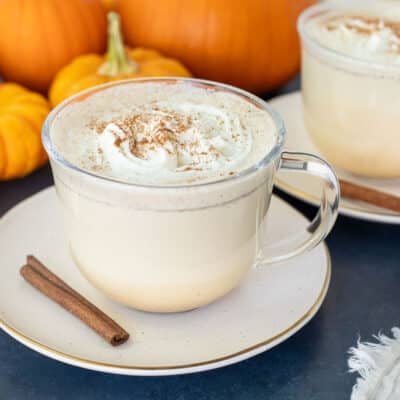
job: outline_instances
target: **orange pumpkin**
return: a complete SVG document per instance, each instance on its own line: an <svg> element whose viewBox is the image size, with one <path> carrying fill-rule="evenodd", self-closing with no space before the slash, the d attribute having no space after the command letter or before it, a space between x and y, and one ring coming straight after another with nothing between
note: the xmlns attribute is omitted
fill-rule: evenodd
<svg viewBox="0 0 400 400"><path fill-rule="evenodd" d="M314 0L194 0L187 1L175 0L158 0L156 7L152 1L144 0L119 0L117 8L121 16L124 36L128 45L138 45L155 48L170 56L178 58L188 66L195 76L229 83L254 92L263 92L274 88L286 82L298 72L300 56L298 36L296 30L296 19L302 10L316 1Z"/></svg>
<svg viewBox="0 0 400 400"><path fill-rule="evenodd" d="M37 91L46 92L52 80L59 69L78 55L90 52L104 52L106 44L106 11L100 0L0 0L0 24L1 28L0 43L0 74L7 80L14 81Z"/></svg>
<svg viewBox="0 0 400 400"><path fill-rule="evenodd" d="M66 98L89 87L115 80L153 76L178 76L187 77L191 76L190 72L177 60L166 58L156 51L151 49L137 48L134 49L124 48L120 30L120 23L118 14L114 12L109 12L109 42L106 57L95 54L89 54L81 56L77 58L59 71L52 84L49 93L49 97L52 104L54 106Z"/></svg>
<svg viewBox="0 0 400 400"><path fill-rule="evenodd" d="M117 0L102 0L102 2L106 9L110 11L113 10L115 10L117 4Z"/></svg>
<svg viewBox="0 0 400 400"><path fill-rule="evenodd" d="M42 165L46 162L47 156L41 144L41 128L45 118L50 110L50 106L44 97L36 93L30 91L17 84L11 83L0 84L0 180L5 180L18 177L23 177Z"/></svg>

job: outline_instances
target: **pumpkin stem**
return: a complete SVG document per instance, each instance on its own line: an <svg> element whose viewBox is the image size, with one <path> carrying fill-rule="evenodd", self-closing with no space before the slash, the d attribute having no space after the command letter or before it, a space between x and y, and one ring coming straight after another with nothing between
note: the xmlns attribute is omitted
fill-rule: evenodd
<svg viewBox="0 0 400 400"><path fill-rule="evenodd" d="M98 71L99 74L109 76L115 76L121 74L135 73L138 69L138 65L134 61L129 59L125 51L120 25L120 16L115 12L108 12L108 46L106 56L106 60L100 67Z"/></svg>

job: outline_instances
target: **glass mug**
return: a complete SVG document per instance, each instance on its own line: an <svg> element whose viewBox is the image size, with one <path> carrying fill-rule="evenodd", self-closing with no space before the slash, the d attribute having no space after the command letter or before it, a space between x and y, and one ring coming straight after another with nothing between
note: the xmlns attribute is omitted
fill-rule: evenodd
<svg viewBox="0 0 400 400"><path fill-rule="evenodd" d="M298 29L301 37L302 49L302 91L304 107L304 118L307 129L313 141L326 159L336 166L358 175L379 178L391 178L400 176L400 160L397 147L400 121L400 64L385 64L361 59L348 55L342 54L319 43L307 32L307 24L332 13L348 13L357 15L365 9L366 15L373 15L374 7L386 5L384 1L374 0L346 0L318 4L303 12L298 21ZM400 2L388 2L386 7L400 18Z"/></svg>
<svg viewBox="0 0 400 400"><path fill-rule="evenodd" d="M270 116L272 129L276 131L276 141L273 147L259 162L238 174L207 183L173 186L149 186L126 183L94 174L71 164L54 146L52 139L52 128L55 118L67 110L73 104L101 91L106 91L121 85L138 85L145 81L172 84L183 80L175 78L153 78L115 82L89 89L65 101L53 110L43 126L43 142L49 156L58 196L61 203L71 252L75 262L88 281L115 301L140 310L155 312L173 312L189 310L205 305L225 295L237 286L252 266L285 260L313 248L323 240L332 228L337 215L339 196L338 181L333 171L326 162L310 154L282 152L285 130L282 120L264 101L251 94L227 85L193 79L184 80L188 84L231 93L267 112ZM323 196L318 215L305 232L274 248L274 253L262 247L263 225L271 199L274 177L278 169L310 174L321 178Z"/></svg>

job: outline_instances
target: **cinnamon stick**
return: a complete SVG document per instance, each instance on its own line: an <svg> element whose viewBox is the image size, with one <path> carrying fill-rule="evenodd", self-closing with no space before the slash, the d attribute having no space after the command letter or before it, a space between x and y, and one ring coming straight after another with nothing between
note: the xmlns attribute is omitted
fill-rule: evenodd
<svg viewBox="0 0 400 400"><path fill-rule="evenodd" d="M343 180L340 180L341 195L347 198L362 201L379 207L388 209L400 213L400 197L387 193L381 192L377 190L367 187L363 186Z"/></svg>
<svg viewBox="0 0 400 400"><path fill-rule="evenodd" d="M119 345L127 341L129 337L129 333L127 332L113 320L105 314L98 308L77 292L47 268L37 259L33 256L29 255L27 258L27 264L22 267L20 272L24 279L37 289L77 317L99 334L113 346Z"/></svg>

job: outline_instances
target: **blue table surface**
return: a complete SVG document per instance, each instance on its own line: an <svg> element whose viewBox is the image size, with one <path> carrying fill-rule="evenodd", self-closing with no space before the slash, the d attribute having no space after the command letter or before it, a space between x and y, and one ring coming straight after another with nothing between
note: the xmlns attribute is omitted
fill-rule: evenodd
<svg viewBox="0 0 400 400"><path fill-rule="evenodd" d="M224 399L315 400L333 400L348 399L356 377L347 372L347 349L355 344L359 335L364 339L370 339L372 335L380 331L389 333L391 327L399 324L400 306L399 285L400 281L399 250L398 241L400 233L400 226L387 225L356 220L340 216L334 229L327 241L331 253L333 270L331 285L325 302L315 318L290 339L269 351L241 363L216 370L196 374L167 377L126 377L94 372L66 365L38 354L20 344L0 330L0 400L68 400L93 399L128 400L132 399L217 400ZM24 179L0 184L0 216L19 201L52 184L50 168L45 167ZM278 194L310 218L314 215L315 209L278 191ZM295 80L275 94L287 92L298 88L299 82Z"/></svg>

